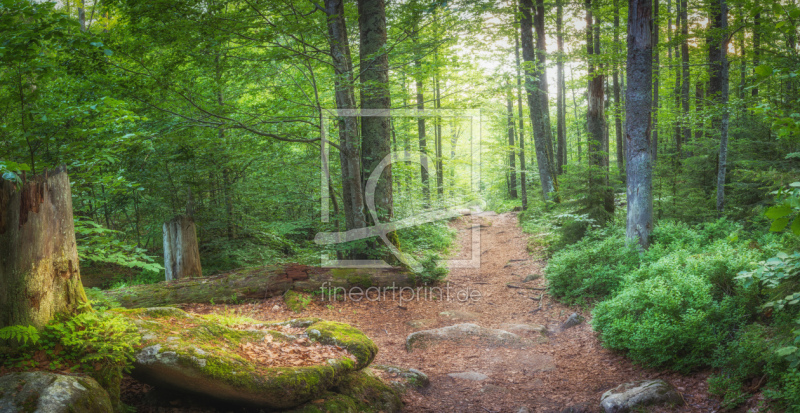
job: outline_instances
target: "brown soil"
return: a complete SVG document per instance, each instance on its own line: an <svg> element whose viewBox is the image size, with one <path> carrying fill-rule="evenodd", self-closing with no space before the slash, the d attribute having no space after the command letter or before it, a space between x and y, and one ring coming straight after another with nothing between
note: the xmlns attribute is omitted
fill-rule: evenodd
<svg viewBox="0 0 800 413"><path fill-rule="evenodd" d="M549 336L549 342L522 348L488 348L478 343L442 343L408 353L405 348L406 336L415 331L467 322L490 328L501 328L501 324L540 324L552 330L575 311L590 320L590 310L566 306L553 300L542 290L547 285L543 277L528 283L521 282L528 274L542 274L545 264L540 253L530 254L527 250L527 236L518 228L516 213L499 214L488 213L480 217L463 217L451 223L458 231L458 250L453 259L468 259L471 255L471 222L481 223L481 268L451 270L448 279L451 289L450 300L445 295L436 300L401 301L388 295L384 301L322 301L318 298L300 314L289 312L279 296L259 303L234 306L191 305L184 308L200 313L232 311L258 319L275 320L311 316L348 323L362 330L375 341L380 351L374 363L419 369L429 375L432 385L420 391L409 391L404 398L407 412L515 412L524 406L532 412L558 412L566 407L584 404L596 412L602 393L620 384L634 380L658 378L671 382L682 394L687 406L664 411L687 412L719 412L718 402L707 393L707 371L685 376L673 372L645 369L634 365L622 356L604 349L588 323ZM479 382L452 378L447 374L467 371L485 374L490 378ZM460 303L455 294L466 289L480 291L481 299ZM412 327L409 322L427 320L426 326ZM455 319L440 315L444 311L458 312ZM509 284L526 288L510 288Z"/></svg>

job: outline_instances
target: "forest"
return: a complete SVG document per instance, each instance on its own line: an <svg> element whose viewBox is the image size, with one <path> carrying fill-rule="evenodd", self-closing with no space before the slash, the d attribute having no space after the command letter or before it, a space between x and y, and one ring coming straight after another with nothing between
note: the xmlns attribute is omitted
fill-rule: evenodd
<svg viewBox="0 0 800 413"><path fill-rule="evenodd" d="M800 5L791 0L127 0L0 0L0 412L537 412L800 412Z"/></svg>

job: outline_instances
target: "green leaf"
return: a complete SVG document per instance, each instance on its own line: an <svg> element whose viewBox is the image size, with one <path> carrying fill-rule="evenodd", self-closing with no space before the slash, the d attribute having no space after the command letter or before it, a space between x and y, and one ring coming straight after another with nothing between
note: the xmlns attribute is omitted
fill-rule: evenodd
<svg viewBox="0 0 800 413"><path fill-rule="evenodd" d="M797 352L798 348L794 346L789 346L778 349L776 352L776 354L783 357L794 353Z"/></svg>
<svg viewBox="0 0 800 413"><path fill-rule="evenodd" d="M789 12L789 14L792 19L797 19L799 16L800 18L800 9L795 8Z"/></svg>
<svg viewBox="0 0 800 413"><path fill-rule="evenodd" d="M799 216L794 219L790 228L793 234L800 236L800 216Z"/></svg>
<svg viewBox="0 0 800 413"><path fill-rule="evenodd" d="M787 226L789 222L789 218L787 217L782 217L784 218L779 218L773 221L773 222L769 230L771 232L777 232L781 231Z"/></svg>
<svg viewBox="0 0 800 413"><path fill-rule="evenodd" d="M107 49L105 49L104 52L107 56L112 56L113 54L113 52L111 50Z"/></svg>
<svg viewBox="0 0 800 413"><path fill-rule="evenodd" d="M756 74L762 77L767 77L772 75L773 73L773 69L771 66L767 65L758 65L754 70Z"/></svg>
<svg viewBox="0 0 800 413"><path fill-rule="evenodd" d="M768 209L765 214L769 219L774 220L790 215L792 212L792 208L786 205L777 205Z"/></svg>

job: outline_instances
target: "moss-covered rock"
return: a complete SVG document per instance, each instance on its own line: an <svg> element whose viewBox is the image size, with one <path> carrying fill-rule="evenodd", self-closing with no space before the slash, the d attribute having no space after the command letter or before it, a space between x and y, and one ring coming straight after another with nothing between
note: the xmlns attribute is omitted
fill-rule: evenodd
<svg viewBox="0 0 800 413"><path fill-rule="evenodd" d="M258 343L266 339L273 342L288 341L297 338L277 331L260 329L240 330L215 323L209 318L191 316L177 309L170 309L174 314L166 315L164 309L143 309L139 310L121 310L122 314L130 316L142 335L142 344L136 354L132 375L141 381L162 387L201 394L223 402L275 409L291 408L315 399L337 385L344 376L368 365L377 353L377 348L371 340L358 330L345 324L320 321L316 319L302 319L279 323L266 323L260 327L279 324L306 328L306 333L310 339L326 344L335 344L348 350L358 361L345 357L330 359L322 364L303 367L274 367L252 362L238 354L237 350L247 343Z"/></svg>
<svg viewBox="0 0 800 413"><path fill-rule="evenodd" d="M361 369L369 365L377 354L378 349L374 342L365 335L359 330L349 325L341 323L328 321L320 321L308 327L307 332L309 337L325 344L335 345L346 348L349 352L355 356L357 360L357 365L356 369Z"/></svg>
<svg viewBox="0 0 800 413"><path fill-rule="evenodd" d="M399 391L385 383L373 374L368 368L361 371L347 374L333 391L323 394L320 398L306 404L291 413L369 413L376 412L389 413L400 412L403 406Z"/></svg>
<svg viewBox="0 0 800 413"><path fill-rule="evenodd" d="M373 365L369 368L383 372L385 381L391 386L400 392L404 392L409 389L418 389L426 387L430 384L429 378L425 373L413 368L408 369L396 366L382 365Z"/></svg>
<svg viewBox="0 0 800 413"><path fill-rule="evenodd" d="M22 412L27 413L36 412L59 413L106 413L114 411L107 392L93 379L85 376L77 376L63 375L47 372L37 371L33 372L12 373L0 377L0 412Z"/></svg>

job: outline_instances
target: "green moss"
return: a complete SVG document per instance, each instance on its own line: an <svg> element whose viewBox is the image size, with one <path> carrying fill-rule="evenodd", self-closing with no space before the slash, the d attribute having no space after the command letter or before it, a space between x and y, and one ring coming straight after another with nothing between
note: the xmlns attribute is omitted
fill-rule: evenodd
<svg viewBox="0 0 800 413"><path fill-rule="evenodd" d="M336 268L330 270L331 274L333 278L345 280L349 286L359 286L363 288L368 288L372 286L372 281L369 273L363 273L358 270L360 269L348 268Z"/></svg>
<svg viewBox="0 0 800 413"><path fill-rule="evenodd" d="M302 312L311 302L312 298L302 293L297 292L292 290L288 290L284 295L284 301L289 309L296 313Z"/></svg>
<svg viewBox="0 0 800 413"><path fill-rule="evenodd" d="M286 413L348 413L365 412L361 405L353 398L340 394L329 392L320 396L320 399L306 404L297 409L290 411Z"/></svg>
<svg viewBox="0 0 800 413"><path fill-rule="evenodd" d="M357 358L357 369L361 369L369 365L377 354L378 349L374 342L365 335L359 330L349 325L341 323L328 321L321 321L310 326L306 331L309 337L325 344L337 345L345 348Z"/></svg>
<svg viewBox="0 0 800 413"><path fill-rule="evenodd" d="M364 402L373 409L377 411L388 412L399 412L402 408L402 401L398 392L378 378L374 376L369 369L348 374L341 381L336 389L337 392L355 399Z"/></svg>

